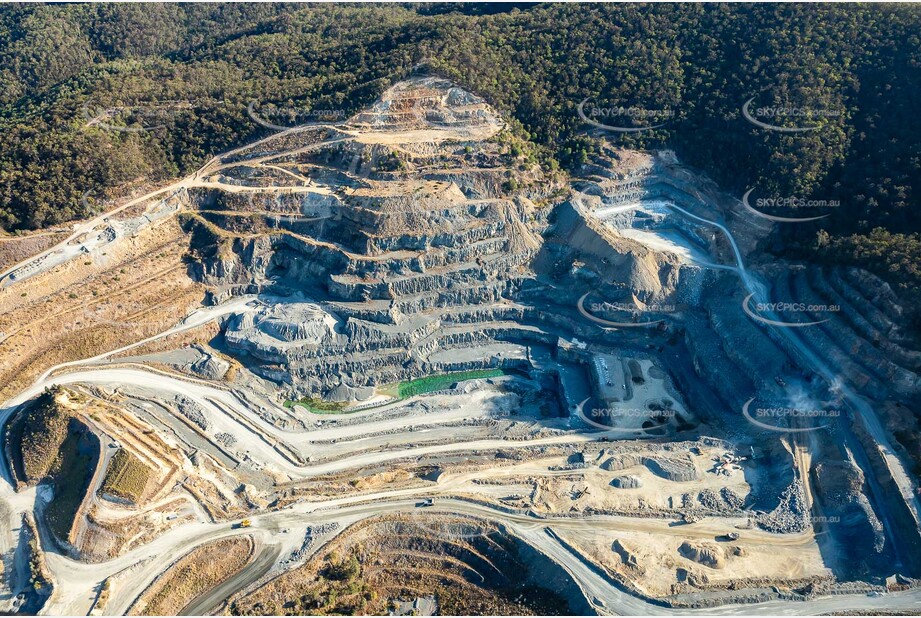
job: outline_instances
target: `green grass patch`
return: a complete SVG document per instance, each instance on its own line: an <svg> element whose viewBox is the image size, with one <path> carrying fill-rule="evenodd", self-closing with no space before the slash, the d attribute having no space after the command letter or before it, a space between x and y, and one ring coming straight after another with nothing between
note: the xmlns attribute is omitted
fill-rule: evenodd
<svg viewBox="0 0 921 618"><path fill-rule="evenodd" d="M445 389L458 382L475 379L491 378L511 374L512 370L498 369L479 369L433 375L402 382L388 384L378 387L377 392L397 399L403 399L418 395ZM344 402L331 402L309 397L305 397L299 400L286 400L283 405L288 408L298 405L305 407L311 412L317 414L350 414L343 410L351 404ZM382 406L392 402L382 402ZM372 408L364 408L363 411Z"/></svg>
<svg viewBox="0 0 921 618"><path fill-rule="evenodd" d="M314 398L305 397L298 400L286 400L284 406L289 408L298 405L306 408L310 411L316 414L336 414L343 413L344 408L349 404L346 402L332 402Z"/></svg>
<svg viewBox="0 0 921 618"><path fill-rule="evenodd" d="M398 398L405 398L449 388L452 384L468 380L497 377L508 374L505 369L479 369L428 376L398 383Z"/></svg>
<svg viewBox="0 0 921 618"><path fill-rule="evenodd" d="M101 492L137 503L143 494L150 476L150 468L133 455L121 448L115 454L110 461L102 487Z"/></svg>

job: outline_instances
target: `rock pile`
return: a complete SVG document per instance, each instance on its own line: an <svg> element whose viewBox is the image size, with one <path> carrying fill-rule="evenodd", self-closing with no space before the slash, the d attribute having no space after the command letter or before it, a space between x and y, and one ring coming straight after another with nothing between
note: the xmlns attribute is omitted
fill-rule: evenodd
<svg viewBox="0 0 921 618"><path fill-rule="evenodd" d="M763 529L769 532L785 534L803 532L810 527L809 511L806 507L804 491L800 480L795 480L781 493L780 502L774 510L757 518L757 524Z"/></svg>
<svg viewBox="0 0 921 618"><path fill-rule="evenodd" d="M627 476L615 477L611 482L611 486L622 489L635 489L643 486L642 481L638 476L628 475Z"/></svg>
<svg viewBox="0 0 921 618"><path fill-rule="evenodd" d="M204 431L207 431L210 427L210 422L206 417L202 408L197 403L181 394L177 394L174 399L176 403L179 412L190 421Z"/></svg>
<svg viewBox="0 0 921 618"><path fill-rule="evenodd" d="M724 568L726 562L724 552L720 546L710 543L684 541L681 545L678 550L683 557L713 569L720 569Z"/></svg>

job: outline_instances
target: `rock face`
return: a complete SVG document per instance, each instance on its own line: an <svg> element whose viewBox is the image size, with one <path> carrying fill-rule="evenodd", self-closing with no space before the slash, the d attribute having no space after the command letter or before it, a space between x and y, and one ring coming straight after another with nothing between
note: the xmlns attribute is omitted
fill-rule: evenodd
<svg viewBox="0 0 921 618"><path fill-rule="evenodd" d="M201 198L213 204L188 223L199 241L199 278L215 287L215 299L242 291L269 291L278 295L269 306L230 318L224 336L231 352L249 357L247 365L268 379L285 382L301 391L339 399L370 393L369 386L415 377L428 372L496 366L495 350L471 353L456 362L430 360L434 352L457 347L472 349L505 339L552 340L548 334L518 324L524 309L512 301L523 282L535 276L528 265L542 244L531 200L547 190L536 167L523 164L506 146L491 140L505 125L482 100L443 80L425 77L396 84L375 105L343 124L263 143L245 172L237 166L222 171L222 183L252 185L279 180L265 170L268 165L304 180L286 194L254 202L231 193ZM257 210L266 212L264 235L224 234L232 219L227 213ZM250 231L259 223L249 219Z"/></svg>
<svg viewBox="0 0 921 618"><path fill-rule="evenodd" d="M804 532L813 524L791 448L779 448L788 418L776 418L777 427L747 425L738 410L757 395L759 404L828 401L789 343L739 310L747 290L740 285L741 260L752 252L754 235L743 216L721 207L702 183L665 153L634 153L603 146L577 179L565 186L540 170L524 143L503 130L504 122L484 101L444 80L427 78L397 83L370 108L341 124L318 124L285 131L210 163L180 197L190 207L181 213L194 253L191 269L217 303L242 293L258 295L260 301L223 320L221 334L189 369L210 379L247 380L254 374L283 387L286 395L368 403L341 407L348 412L370 408L405 390L394 383L438 373L492 367L526 371L530 381L506 376L490 383L505 392L491 402L487 420L516 438L586 429L579 402L596 398L604 380L583 380L584 368L601 355L629 358L607 385L618 391L611 401L626 404L639 391L634 410L673 422L642 420L616 428L651 442L639 453L613 445L591 459L573 453L560 471L600 466L612 472L611 493L637 500L636 512L695 521L701 517L740 516L773 533ZM803 332L801 338L814 348L824 347L842 375L888 394L915 395L921 356L896 326L901 310L888 290L859 274L833 271L817 278L781 264L782 277L757 264L750 269L788 299L803 298L840 304L853 329L832 347L823 328ZM827 513L843 524L826 528L856 565L864 553L875 570L885 569L893 552L858 470L825 464L846 460L842 454L815 467L813 490ZM702 434L669 443L672 434L714 430L754 462L746 467L703 463ZM221 419L179 394L174 402L180 416L230 450L242 451L235 435L220 431ZM741 550L723 545L684 542L678 552L689 561L717 570ZM660 508L629 492L644 487L641 477L651 483L686 483ZM714 476L743 474L753 490L744 496L710 482ZM511 418L523 409L538 410L541 421L571 410L573 418L544 426ZM473 378L455 386L450 379L441 394L473 393L486 383ZM627 567L638 570L637 555L619 540L611 546ZM694 403L693 424L670 403L683 397ZM263 507L247 484L238 491L239 502ZM528 451L508 448L496 457L522 461ZM704 570L685 562L686 577L707 579ZM649 321L655 328L630 331L622 322ZM287 427L271 411L263 419ZM406 414L424 413L426 401ZM202 468L205 454L190 456ZM545 395L563 392L560 403Z"/></svg>
<svg viewBox="0 0 921 618"><path fill-rule="evenodd" d="M215 380L219 380L223 378L230 369L230 363L221 358L206 352L202 352L202 356L190 366L190 370L208 379Z"/></svg>
<svg viewBox="0 0 921 618"><path fill-rule="evenodd" d="M404 81L395 85L384 94L379 101L350 120L349 124L365 129L392 133L397 132L409 134L402 139L426 142L432 138L424 135L420 136L411 133L429 129L441 130L446 128L453 129L452 137L461 140L481 140L489 138L497 132L502 123L481 98L470 93L445 80L434 77L423 77Z"/></svg>
<svg viewBox="0 0 921 618"><path fill-rule="evenodd" d="M574 193L569 205L587 225L575 227L568 239L569 244L580 249L585 256L586 269L625 284L621 289L621 299L638 303L638 310L643 311L651 304L697 303L704 286L716 278L717 273L701 267L701 255L715 255L728 264L734 259L711 229L692 218L672 216L674 206L694 209L700 215L707 215L707 208L698 197L700 186L689 180L670 152L646 153L608 148L584 168L584 177L573 184Z"/></svg>
<svg viewBox="0 0 921 618"><path fill-rule="evenodd" d="M244 369L281 386L290 394L345 401L370 399L378 386L445 372L497 367L528 371L561 393L570 388L550 360L587 365L598 351L641 350L653 357L674 345L667 364L679 390L690 393L713 425L770 453L789 418L770 419L777 427L740 426L739 409L756 396L755 406L818 407L835 396L818 388L798 350L740 310L747 291L739 284L737 259L747 260L766 231L762 223L740 214L707 183L679 166L669 152L637 153L605 146L568 186L546 175L485 101L440 78L416 78L394 85L372 106L342 124L318 124L285 131L221 158L201 173L202 182L185 196L192 208L182 216L193 241L192 274L207 285L215 303L243 293L261 295L264 305L225 319L219 351L235 357ZM818 277L779 264L780 277L766 266L748 265L767 281L777 299L839 304L851 328L847 338L833 342L825 328L803 329L801 338L857 387L907 400L921 390L917 376L921 361L912 339L896 327L901 311L889 291L859 273L834 272ZM745 501L730 492L689 492L687 510L735 513L745 505L757 512L756 524L773 532L802 532L810 523L805 499L785 456L768 459L782 473L769 473ZM664 450L654 456L614 455L602 467L619 471L638 465L671 482L693 482L702 477L691 457ZM879 542L879 520L859 489L849 489L836 508ZM186 404L180 411L200 427L209 420ZM656 326L640 331L619 326L637 320ZM625 474L612 484L625 489L639 485ZM224 366L201 366L202 374L223 374Z"/></svg>
<svg viewBox="0 0 921 618"><path fill-rule="evenodd" d="M804 491L800 481L796 480L783 491L780 498L780 504L772 511L759 519L758 525L769 532L780 533L793 533L805 531L809 526L809 512L806 506Z"/></svg>
<svg viewBox="0 0 921 618"><path fill-rule="evenodd" d="M849 555L847 576L860 576L862 568L885 569L891 557L885 550L886 540L882 525L863 492L865 481L862 471L850 462L830 461L822 461L815 466L816 485L821 494L829 522L825 527L832 529L841 541L842 551Z"/></svg>
<svg viewBox="0 0 921 618"><path fill-rule="evenodd" d="M318 124L284 132L226 156L202 173L205 188L192 190L188 199L198 207L185 220L195 252L194 275L209 286L215 303L242 292L264 294L268 306L226 320L224 352L240 357L243 367L298 394L336 399L369 396L375 386L442 372L492 367L533 369L527 350L536 343L555 349L561 337L619 339L614 331L603 331L575 311L581 296L589 291L591 300L628 301L640 313L676 324L679 303L698 304L704 287L722 271L703 268L690 258L710 252L721 262L729 254L709 228L669 214L659 203L666 198L685 205L695 200L692 187L668 153L650 155L610 149L584 170L586 178L566 187L547 175L526 154L527 145L505 130L503 120L479 98L440 78L415 78L393 85L374 105L341 124ZM676 481L697 478L696 470L669 462L650 462L652 472ZM635 200L643 200L641 208L620 209ZM671 242L673 232L683 240Z"/></svg>

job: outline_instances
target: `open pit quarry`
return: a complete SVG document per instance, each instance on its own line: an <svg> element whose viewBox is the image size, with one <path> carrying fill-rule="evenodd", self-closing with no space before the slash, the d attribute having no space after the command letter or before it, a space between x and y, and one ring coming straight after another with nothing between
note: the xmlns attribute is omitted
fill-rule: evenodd
<svg viewBox="0 0 921 618"><path fill-rule="evenodd" d="M1 611L43 615L348 614L574 614L918 612L921 569L918 424L907 411L921 392L921 346L908 329L900 300L886 284L866 272L786 263L763 255L761 244L773 226L666 151L634 152L607 144L572 178L542 169L531 149L484 100L438 77L397 82L371 107L344 122L296 126L214 158L187 178L116 204L97 217L0 251L0 376L3 459L0 492Z"/></svg>

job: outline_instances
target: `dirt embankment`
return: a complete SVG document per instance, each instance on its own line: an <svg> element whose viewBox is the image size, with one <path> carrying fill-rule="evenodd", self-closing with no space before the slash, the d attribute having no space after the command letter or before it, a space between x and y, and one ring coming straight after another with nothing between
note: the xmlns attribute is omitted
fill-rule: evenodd
<svg viewBox="0 0 921 618"><path fill-rule="evenodd" d="M77 395L64 389L57 388L47 391L20 411L13 419L7 433L6 452L17 486L45 483L50 489L52 500L38 509L41 518L45 521L58 544L70 551L74 525L77 519L88 488L99 463L99 440L76 411L80 403Z"/></svg>
<svg viewBox="0 0 921 618"><path fill-rule="evenodd" d="M7 269L18 263L46 250L67 237L67 230L54 230L20 236L0 236L0 270Z"/></svg>
<svg viewBox="0 0 921 618"><path fill-rule="evenodd" d="M188 277L183 259L188 246L186 237L174 219L165 219L142 230L135 236L121 240L101 254L87 254L0 291L0 398L6 398L22 390L43 371L59 363L87 358L163 331L175 324L204 298L203 288Z"/></svg>
<svg viewBox="0 0 921 618"><path fill-rule="evenodd" d="M235 615L276 615L288 613L307 615L385 615L398 610L425 606L441 615L564 615L572 613L567 603L556 591L545 587L546 573L531 573L535 558L523 548L520 542L501 528L487 522L465 517L438 515L416 515L411 517L385 517L359 522L343 533L303 566L283 574L259 588L232 601L228 610Z"/></svg>
<svg viewBox="0 0 921 618"><path fill-rule="evenodd" d="M206 544L194 550L177 561L146 589L135 602L129 611L129 615L176 615L194 599L237 573L252 559L255 545L251 536L238 536Z"/></svg>

